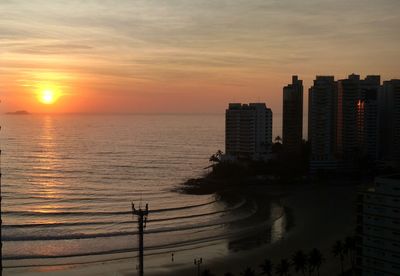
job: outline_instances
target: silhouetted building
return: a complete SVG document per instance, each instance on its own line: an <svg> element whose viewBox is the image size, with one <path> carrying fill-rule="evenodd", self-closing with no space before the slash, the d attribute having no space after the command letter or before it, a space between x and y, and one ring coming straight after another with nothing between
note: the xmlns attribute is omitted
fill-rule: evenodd
<svg viewBox="0 0 400 276"><path fill-rule="evenodd" d="M358 108L358 131L359 141L361 145L362 154L370 160L378 160L378 142L379 128L378 105L378 98L380 91L380 75L370 75L361 81L361 91L360 98L357 104Z"/></svg>
<svg viewBox="0 0 400 276"><path fill-rule="evenodd" d="M265 103L252 103L248 104L230 103L229 107L226 111L226 123L225 150L227 155L239 158L246 158L255 159L260 158L269 152L272 141L272 110L266 107Z"/></svg>
<svg viewBox="0 0 400 276"><path fill-rule="evenodd" d="M338 158L346 160L353 160L358 153L360 144L359 143L358 131L357 124L359 120L357 110L358 112L360 93L360 75L351 74L348 79L339 80L337 83L337 122L336 126L337 138L336 152Z"/></svg>
<svg viewBox="0 0 400 276"><path fill-rule="evenodd" d="M287 152L299 152L301 148L302 142L303 116L303 87L302 80L298 80L298 76L292 76L292 84L287 85L283 89L283 132L282 137L284 150Z"/></svg>
<svg viewBox="0 0 400 276"><path fill-rule="evenodd" d="M348 169L352 169L362 158L368 158L372 161L377 160L377 145L378 123L378 109L377 100L380 84L380 76L367 76L364 80L360 80L360 75L351 74L347 79L339 80L337 90L337 157L344 161L344 166Z"/></svg>
<svg viewBox="0 0 400 276"><path fill-rule="evenodd" d="M319 170L332 170L337 168L337 161L335 156L336 148L336 108L337 96L336 89L337 85L333 76L317 76L312 86L309 90L309 122L308 135L311 146L311 156L310 169L313 173Z"/></svg>
<svg viewBox="0 0 400 276"><path fill-rule="evenodd" d="M399 237L400 233L400 175L394 175L385 177L377 177L375 180L375 187L364 192L360 192L358 196L357 235L356 251L357 253L356 263L359 271L358 275L400 275L400 241Z"/></svg>
<svg viewBox="0 0 400 276"><path fill-rule="evenodd" d="M379 130L380 134L379 140L380 156L381 160L400 162L400 80L396 79L388 81L384 81L379 97L379 118L380 126Z"/></svg>

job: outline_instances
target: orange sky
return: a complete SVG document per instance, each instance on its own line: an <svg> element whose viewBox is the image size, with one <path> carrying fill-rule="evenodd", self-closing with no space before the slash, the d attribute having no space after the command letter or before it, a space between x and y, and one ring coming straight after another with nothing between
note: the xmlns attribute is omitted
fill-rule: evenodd
<svg viewBox="0 0 400 276"><path fill-rule="evenodd" d="M281 112L282 86L286 85L294 74L305 80L305 92L316 74L332 74L341 79L350 73L369 74L381 74L383 79L400 78L400 33L397 28L400 24L400 0L369 1L363 0L315 0L303 1L277 0L185 1L181 0L101 1L61 1L31 0L27 1L0 1L0 80L1 112L23 109L33 112L119 112L142 113L166 112L175 113L223 112L229 102L265 102L277 113ZM38 101L35 93L48 87L62 94L54 105L45 105Z"/></svg>

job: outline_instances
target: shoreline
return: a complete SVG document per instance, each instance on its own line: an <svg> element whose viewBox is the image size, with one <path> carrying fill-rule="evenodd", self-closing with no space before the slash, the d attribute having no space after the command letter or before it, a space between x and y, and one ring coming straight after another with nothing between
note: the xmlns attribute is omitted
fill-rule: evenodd
<svg viewBox="0 0 400 276"><path fill-rule="evenodd" d="M339 271L339 266L329 253L334 241L352 234L352 228L356 216L352 216L353 212L346 212L349 208L353 211L352 200L356 193L356 186L340 185L326 185L318 186L310 184L300 186L280 187L276 185L254 186L247 187L255 190L251 191L261 197L266 193L274 195L281 200L282 205L285 209L286 218L285 223L289 224L289 230L284 234L283 238L254 247L250 244L258 243L255 239L246 242L246 237L240 240L241 249L237 250L226 249L220 242L208 243L201 247L179 251L175 257L179 260L174 263L169 262L170 256L170 250L153 256L145 255L146 275L190 275L194 272L193 259L202 256L204 261L202 269L206 268L219 275L229 271L236 274L248 266L252 267L257 270L265 258L269 258L276 264L280 258L290 258L294 251L300 249L308 251L315 247L320 249L327 261L321 268L322 275L338 275L332 272ZM5 275L37 275L48 272L54 275L136 275L135 253L130 255L118 260L97 261L89 264L29 267L16 269L4 269ZM211 249L217 256L210 259L206 257ZM329 217L329 223L322 223L325 217ZM279 227L287 227L284 223ZM314 206L324 206L318 209ZM341 204L334 203L341 200ZM335 210L332 214L329 209ZM344 200L342 195L346 195ZM246 245L251 247L246 249Z"/></svg>

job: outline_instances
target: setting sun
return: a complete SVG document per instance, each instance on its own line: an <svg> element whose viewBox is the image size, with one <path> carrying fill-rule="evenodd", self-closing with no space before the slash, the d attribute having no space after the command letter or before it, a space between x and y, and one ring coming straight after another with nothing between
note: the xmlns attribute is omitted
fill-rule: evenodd
<svg viewBox="0 0 400 276"><path fill-rule="evenodd" d="M57 96L55 92L51 90L44 90L40 93L39 100L44 104L48 104L48 105L52 104L57 100Z"/></svg>

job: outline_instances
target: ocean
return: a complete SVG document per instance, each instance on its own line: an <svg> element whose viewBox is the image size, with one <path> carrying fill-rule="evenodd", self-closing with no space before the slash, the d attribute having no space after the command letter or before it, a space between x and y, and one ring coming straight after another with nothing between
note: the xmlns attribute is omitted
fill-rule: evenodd
<svg viewBox="0 0 400 276"><path fill-rule="evenodd" d="M226 203L216 195L191 195L175 191L186 179L199 177L207 171L209 157L219 149L224 150L224 115L50 115L2 116L1 122L2 176L2 234L4 267L32 266L39 264L69 264L76 261L76 257L91 257L90 261L109 259L126 254L126 258L137 254L137 219L131 214L131 202L144 207L148 202L150 211L147 222L145 239L146 255L205 247L219 242L221 250L218 254L225 254L230 250L232 237L240 237L257 228L255 224L249 228L247 222L254 217L258 207L246 197L239 198L233 202ZM281 217L282 209L278 204L271 202L268 218L261 222ZM278 239L282 234L283 229L278 229L273 239Z"/></svg>

